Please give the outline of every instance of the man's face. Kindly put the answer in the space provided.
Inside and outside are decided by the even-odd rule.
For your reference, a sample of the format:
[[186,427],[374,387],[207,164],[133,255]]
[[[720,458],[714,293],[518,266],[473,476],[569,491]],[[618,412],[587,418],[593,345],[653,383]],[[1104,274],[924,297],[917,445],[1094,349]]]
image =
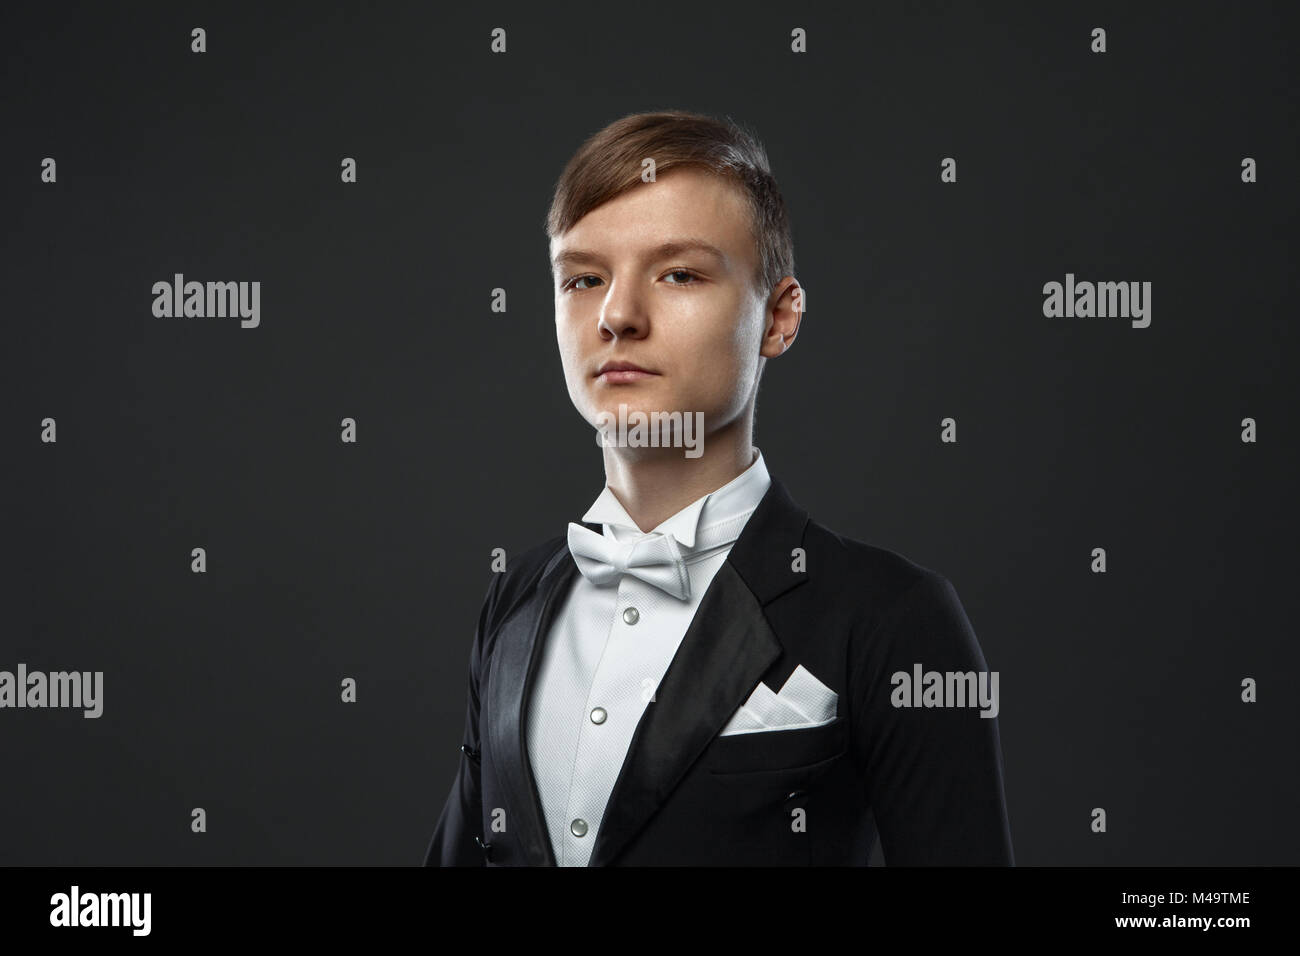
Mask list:
[[[753,284],[759,260],[747,204],[738,187],[709,172],[692,167],[676,167],[596,208],[551,242],[557,338],[570,397],[578,411],[595,427],[602,410],[617,418],[620,403],[632,411],[701,412],[706,435],[730,423],[744,412],[757,382],[766,301]],[[600,373],[610,361],[637,365],[646,372]],[[717,252],[682,245],[705,242]]]

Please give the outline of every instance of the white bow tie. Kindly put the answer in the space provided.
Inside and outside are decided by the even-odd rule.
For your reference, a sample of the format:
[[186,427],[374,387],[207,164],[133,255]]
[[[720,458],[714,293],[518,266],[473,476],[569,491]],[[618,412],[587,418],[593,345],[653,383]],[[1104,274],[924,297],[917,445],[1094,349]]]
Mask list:
[[674,538],[664,534],[650,534],[632,541],[618,542],[577,523],[570,522],[568,526],[568,546],[581,573],[594,584],[601,587],[616,583],[623,573],[630,574],[682,600],[688,599],[690,592],[690,582],[684,559]]

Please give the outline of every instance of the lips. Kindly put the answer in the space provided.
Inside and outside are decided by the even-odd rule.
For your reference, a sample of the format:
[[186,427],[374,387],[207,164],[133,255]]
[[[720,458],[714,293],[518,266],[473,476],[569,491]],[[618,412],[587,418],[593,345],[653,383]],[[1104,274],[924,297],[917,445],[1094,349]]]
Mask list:
[[628,384],[648,379],[656,376],[652,373],[635,370],[610,370],[599,375],[596,381],[608,384]]
[[601,365],[597,373],[598,376],[607,372],[620,371],[626,371],[641,372],[647,374],[655,374],[634,363],[623,361],[608,361]]
[[595,376],[597,381],[606,384],[629,384],[653,377],[658,374],[633,363],[625,361],[610,361],[601,365]]

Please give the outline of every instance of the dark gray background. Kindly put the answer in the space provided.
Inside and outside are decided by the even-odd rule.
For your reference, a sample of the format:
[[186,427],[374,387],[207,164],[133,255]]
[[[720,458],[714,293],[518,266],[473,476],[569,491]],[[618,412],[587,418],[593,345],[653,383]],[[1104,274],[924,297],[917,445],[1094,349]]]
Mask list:
[[[567,398],[555,343],[543,219],[560,168],[585,136],[628,111],[675,107],[736,116],[764,139],[793,218],[797,267],[810,306],[795,348],[766,372],[755,435],[770,469],[823,524],[936,569],[953,581],[1001,686],[1001,724],[1014,846],[1019,864],[1293,864],[1299,862],[1295,601],[1296,80],[1288,4],[1156,4],[824,6],[588,5],[511,13],[499,6],[135,4],[4,8],[3,199],[5,213],[4,536],[8,554],[0,669],[104,670],[105,716],[87,721],[76,711],[0,710],[0,862],[24,864],[408,864],[420,861],[459,759],[469,647],[495,546],[516,553],[576,521],[604,484],[599,449]],[[153,317],[151,285],[177,272],[194,279],[262,281],[262,323]],[[1153,323],[1043,317],[1042,284],[1078,279],[1153,282]],[[958,419],[958,445],[938,442],[942,417]],[[789,53],[791,27],[808,29],[809,53]],[[938,182],[942,157],[958,158],[958,184]],[[339,443],[342,417],[358,419],[359,444]],[[1108,29],[1109,53],[1088,52],[1092,27]],[[38,441],[43,417],[58,418],[58,445]],[[208,53],[189,53],[191,27],[208,29]],[[339,183],[343,156],[357,157],[359,183]],[[58,159],[58,185],[38,181],[43,157]],[[1258,160],[1260,182],[1240,183],[1241,157]],[[494,26],[508,29],[508,54],[488,52]],[[360,682],[356,705],[337,699],[344,676]],[[1259,703],[1239,702],[1244,676],[1259,680]],[[1238,440],[1244,416],[1259,420],[1258,444]],[[1090,550],[1107,548],[1109,573],[1090,573]],[[208,574],[189,572],[194,546],[208,549]],[[189,832],[194,806],[207,808],[209,833]],[[1095,806],[1109,811],[1108,833],[1088,829]],[[496,286],[508,290],[508,314],[488,308]]]

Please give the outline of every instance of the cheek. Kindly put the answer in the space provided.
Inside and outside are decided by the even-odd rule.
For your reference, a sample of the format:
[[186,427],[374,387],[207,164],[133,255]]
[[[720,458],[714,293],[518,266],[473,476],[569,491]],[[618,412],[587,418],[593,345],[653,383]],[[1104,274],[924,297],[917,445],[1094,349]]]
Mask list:
[[731,361],[733,356],[743,355],[752,337],[750,317],[745,305],[733,294],[701,297],[678,320],[683,332],[701,349],[707,349],[709,354]]
[[738,307],[731,310],[729,321],[720,326],[715,330],[709,343],[710,351],[718,357],[718,361],[726,364],[730,372],[734,374],[757,354],[760,344],[760,335],[756,327],[754,317],[747,311]]
[[715,321],[720,313],[712,313],[710,322],[699,322],[689,329],[690,345],[685,351],[689,358],[689,371],[687,377],[698,404],[719,408],[730,408],[738,395],[747,394],[747,365],[757,353],[759,341],[752,327],[752,317],[733,307],[725,321]]
[[577,331],[573,318],[562,310],[557,309],[556,316],[556,339],[563,364],[567,367],[574,361],[577,355],[578,343]]

